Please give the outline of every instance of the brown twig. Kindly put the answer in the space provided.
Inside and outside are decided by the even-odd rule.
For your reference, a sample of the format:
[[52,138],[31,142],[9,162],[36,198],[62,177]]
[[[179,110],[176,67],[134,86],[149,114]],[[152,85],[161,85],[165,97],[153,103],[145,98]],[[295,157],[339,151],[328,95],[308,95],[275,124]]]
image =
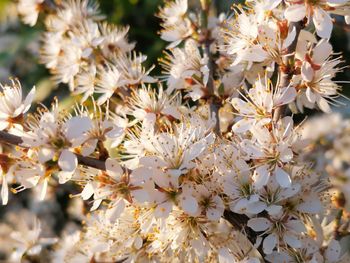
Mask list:
[[[289,34],[295,27],[296,33],[296,34],[295,38],[291,44],[289,46],[286,51],[286,55],[284,56],[282,62],[284,63],[279,68],[280,80],[279,84],[279,88],[283,88],[286,87],[293,88],[295,87],[289,87],[290,83],[294,73],[294,58],[298,40],[300,32],[304,25],[303,21],[298,21],[300,22],[291,22],[289,25]],[[275,122],[282,118],[287,108],[287,105],[283,105],[274,110],[273,119]]]
[[[105,170],[106,169],[105,162],[91,157],[87,157],[74,153],[77,157],[79,164],[94,168],[101,170]],[[23,141],[21,137],[11,134],[8,133],[4,131],[0,131],[0,142],[2,143],[19,146],[23,148],[28,148],[23,145]]]
[[220,105],[217,101],[214,88],[215,87],[214,80],[215,65],[212,54],[210,51],[210,45],[212,44],[211,33],[208,29],[208,18],[211,4],[211,0],[201,0],[202,11],[201,18],[201,28],[202,32],[201,33],[202,37],[201,41],[203,44],[203,54],[207,57],[208,61],[209,76],[207,85],[207,89],[209,104],[210,115],[215,116],[216,122],[214,131],[218,135],[220,135],[220,126],[219,113]]

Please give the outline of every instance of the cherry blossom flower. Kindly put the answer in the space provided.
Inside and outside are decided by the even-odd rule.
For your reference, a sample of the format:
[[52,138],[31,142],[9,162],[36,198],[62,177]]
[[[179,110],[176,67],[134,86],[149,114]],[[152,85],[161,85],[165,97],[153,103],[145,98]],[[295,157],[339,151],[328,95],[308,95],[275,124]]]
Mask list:
[[[332,47],[326,40],[322,39],[318,43],[312,50],[312,54],[305,52],[301,68],[301,74],[294,77],[293,81],[296,83],[301,82],[299,86],[300,89],[297,100],[297,105],[300,110],[302,110],[304,106],[308,108],[312,108],[316,105],[323,111],[328,113],[331,111],[329,103],[333,103],[338,95],[339,85],[331,79],[343,69],[338,67],[337,67],[341,62],[340,58],[331,58],[332,51]],[[302,51],[299,55],[300,57],[303,53]]]
[[273,88],[270,80],[266,76],[263,84],[263,80],[260,79],[256,82],[254,87],[249,90],[247,95],[242,95],[245,100],[238,98],[233,98],[231,102],[233,106],[238,112],[238,114],[243,117],[231,127],[234,132],[241,133],[251,129],[256,125],[261,126],[265,125],[271,122],[272,114],[274,109],[283,105],[293,102],[297,94],[295,89],[293,87]]
[[23,116],[29,109],[33,100],[35,92],[35,88],[34,86],[24,100],[23,99],[22,88],[20,82],[17,80],[11,80],[12,84],[11,86],[7,85],[1,85],[0,102],[0,130],[8,129],[14,126],[21,125],[22,123]]
[[[330,13],[340,14],[343,15],[347,14],[349,6],[347,6],[348,2],[347,0],[333,1],[296,1],[292,0],[287,2],[291,5],[285,10],[285,15],[286,19],[292,22],[296,22],[301,20],[307,17],[310,22],[311,18],[316,29],[317,34],[322,38],[329,39],[333,28],[333,23],[331,18]],[[340,12],[337,11],[339,8]]]
[[248,221],[248,226],[257,232],[262,232],[268,235],[264,238],[263,245],[263,249],[266,254],[271,254],[275,247],[280,246],[280,242],[286,244],[293,248],[300,248],[302,244],[299,238],[300,234],[306,231],[304,224],[299,220],[291,218],[283,218],[276,217],[268,219],[260,217],[256,217],[258,218],[253,218]]
[[261,127],[255,126],[253,130],[251,131],[256,141],[254,142],[247,140],[242,141],[241,146],[250,158],[259,160],[253,176],[255,186],[259,189],[266,185],[268,183],[270,175],[274,176],[279,184],[283,187],[289,187],[291,184],[291,179],[289,174],[284,170],[284,165],[293,159],[293,140],[294,136],[293,131],[293,122],[290,117],[286,117],[281,120],[273,127],[271,132],[265,127]]

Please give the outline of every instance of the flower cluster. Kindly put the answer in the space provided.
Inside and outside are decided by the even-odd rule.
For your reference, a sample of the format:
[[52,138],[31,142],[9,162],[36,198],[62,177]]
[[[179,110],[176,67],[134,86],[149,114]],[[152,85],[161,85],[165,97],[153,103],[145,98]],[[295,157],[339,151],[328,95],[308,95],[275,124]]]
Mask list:
[[[330,115],[326,121],[300,124],[295,116],[303,112],[304,108],[315,109],[328,113],[337,101],[341,87],[333,78],[344,68],[329,42],[332,25],[330,14],[349,16],[349,1],[249,1],[245,7],[234,6],[234,15],[228,16],[210,11],[211,0],[202,0],[192,10],[187,0],[167,1],[158,14],[162,21],[161,38],[169,43],[160,64],[163,68],[163,75],[154,79],[142,65],[146,57],[133,51],[134,45],[126,40],[127,29],[104,23],[97,4],[84,0],[71,0],[50,5],[45,1],[22,1],[17,5],[25,23],[35,25],[40,9],[45,15],[46,31],[43,38],[41,60],[50,70],[57,82],[67,83],[73,95],[83,94],[84,105],[77,104],[70,109],[60,109],[58,99],[50,107],[40,106],[35,113],[27,114],[34,96],[35,88],[24,99],[18,80],[2,87],[0,110],[0,141],[20,147],[4,147],[0,160],[3,204],[12,202],[9,186],[14,194],[32,187],[42,202],[53,199],[60,186],[74,186],[71,190],[73,212],[66,213],[71,217],[83,221],[83,227],[65,225],[57,245],[49,247],[58,240],[40,238],[40,225],[36,219],[33,230],[24,229],[25,238],[20,240],[17,231],[13,230],[16,251],[8,258],[29,259],[33,256],[44,257],[43,248],[54,262],[272,262],[347,262],[350,258],[345,238],[349,235],[349,180],[348,155],[346,150],[348,123]],[[313,129],[331,121],[335,126],[316,135]],[[312,33],[312,24],[317,34]]]

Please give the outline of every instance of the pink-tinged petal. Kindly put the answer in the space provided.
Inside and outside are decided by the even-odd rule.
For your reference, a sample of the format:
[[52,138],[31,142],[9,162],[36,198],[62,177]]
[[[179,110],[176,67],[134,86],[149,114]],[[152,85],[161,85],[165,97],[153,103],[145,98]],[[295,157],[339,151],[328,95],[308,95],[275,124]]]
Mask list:
[[283,238],[284,242],[285,242],[290,246],[294,248],[300,248],[302,244],[301,243],[301,242],[296,236],[292,235],[285,233],[287,234],[284,234]]
[[275,234],[270,234],[264,239],[263,244],[263,250],[265,254],[271,254],[275,247],[277,243],[277,238]]
[[284,14],[286,19],[291,22],[297,22],[305,18],[306,14],[306,6],[303,4],[297,4],[289,6],[287,9],[286,9]]
[[82,192],[81,191],[81,196],[83,200],[88,200],[94,193],[94,189],[92,183],[87,183],[84,188]]
[[253,218],[248,221],[247,225],[251,228],[256,232],[261,232],[266,230],[270,228],[272,224],[271,223],[268,219],[260,217],[261,218]]
[[58,162],[58,164],[62,171],[69,172],[74,172],[77,167],[78,163],[78,162],[77,158],[75,154],[68,150],[63,150],[60,155]]
[[88,131],[92,128],[92,122],[90,118],[86,117],[83,117],[77,116],[68,120],[65,125],[66,125],[66,135],[67,139],[71,141],[75,139],[79,139],[82,136]]
[[109,157],[106,161],[106,170],[109,176],[110,176],[116,180],[119,181],[121,176],[122,176],[124,172],[122,167],[120,165],[118,161],[114,159],[110,158]]
[[72,177],[74,172],[71,172],[61,171],[59,172],[58,173],[59,183],[62,184],[64,184],[69,181]]
[[329,262],[337,262],[339,259],[341,251],[341,247],[338,241],[337,241],[333,239],[329,244],[325,252],[325,259]]
[[276,180],[281,187],[286,188],[291,186],[291,179],[288,173],[284,171],[284,170],[277,166],[275,169],[275,174]]
[[111,223],[114,223],[120,216],[123,212],[125,208],[125,203],[124,199],[119,199],[112,207],[106,210],[106,216]]
[[312,57],[313,63],[320,65],[324,63],[328,57],[332,54],[333,50],[332,45],[325,39],[321,39],[317,45],[315,47],[312,52]]
[[256,169],[253,175],[254,184],[257,189],[260,189],[268,183],[269,177],[270,176],[269,173],[268,165],[263,165],[256,168]]
[[302,65],[301,69],[301,73],[303,80],[307,82],[311,82],[313,80],[314,76],[314,70],[309,62],[304,62]]
[[5,205],[8,203],[8,199],[9,193],[8,186],[6,178],[6,175],[3,175],[2,181],[1,196],[2,200],[2,204]]
[[255,120],[256,119],[250,118],[243,118],[235,123],[232,127],[232,131],[236,133],[242,133],[247,131],[251,129],[254,124]]
[[331,35],[333,27],[333,24],[332,19],[328,13],[321,8],[314,8],[313,20],[316,30],[317,34],[319,37],[329,39]]

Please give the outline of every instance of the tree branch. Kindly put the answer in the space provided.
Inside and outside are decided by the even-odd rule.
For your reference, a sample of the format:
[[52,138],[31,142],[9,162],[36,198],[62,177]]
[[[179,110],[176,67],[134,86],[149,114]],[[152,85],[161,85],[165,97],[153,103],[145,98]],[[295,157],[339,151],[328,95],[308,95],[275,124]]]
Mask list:
[[[281,88],[288,87],[293,76],[294,72],[294,58],[298,40],[300,32],[304,25],[302,21],[298,21],[300,22],[291,22],[289,26],[289,34],[295,27],[296,33],[296,34],[295,38],[288,48],[287,47],[286,54],[288,54],[284,56],[282,61],[283,65],[279,67],[280,71],[279,70],[280,77],[279,88]],[[277,121],[285,115],[285,112],[287,108],[287,105],[285,105],[278,107],[274,112],[273,119],[275,122]],[[290,87],[288,88],[292,88],[294,87]]]
[[[91,157],[87,157],[74,153],[77,157],[79,165],[83,165],[101,170],[105,170],[106,169],[105,162]],[[0,142],[2,143],[19,146],[23,148],[28,148],[23,145],[23,141],[21,137],[11,134],[8,133],[4,131],[0,131]]]
[[201,0],[202,11],[201,18],[201,23],[202,37],[201,41],[203,44],[203,53],[205,57],[207,57],[208,61],[207,65],[209,70],[209,76],[207,85],[207,89],[209,100],[209,108],[211,116],[215,116],[216,122],[214,131],[218,135],[220,135],[220,125],[219,114],[220,104],[216,100],[215,92],[214,87],[215,87],[214,82],[214,77],[215,65],[213,59],[212,53],[210,51],[210,46],[212,42],[210,29],[208,31],[208,18],[211,4],[211,0]]

